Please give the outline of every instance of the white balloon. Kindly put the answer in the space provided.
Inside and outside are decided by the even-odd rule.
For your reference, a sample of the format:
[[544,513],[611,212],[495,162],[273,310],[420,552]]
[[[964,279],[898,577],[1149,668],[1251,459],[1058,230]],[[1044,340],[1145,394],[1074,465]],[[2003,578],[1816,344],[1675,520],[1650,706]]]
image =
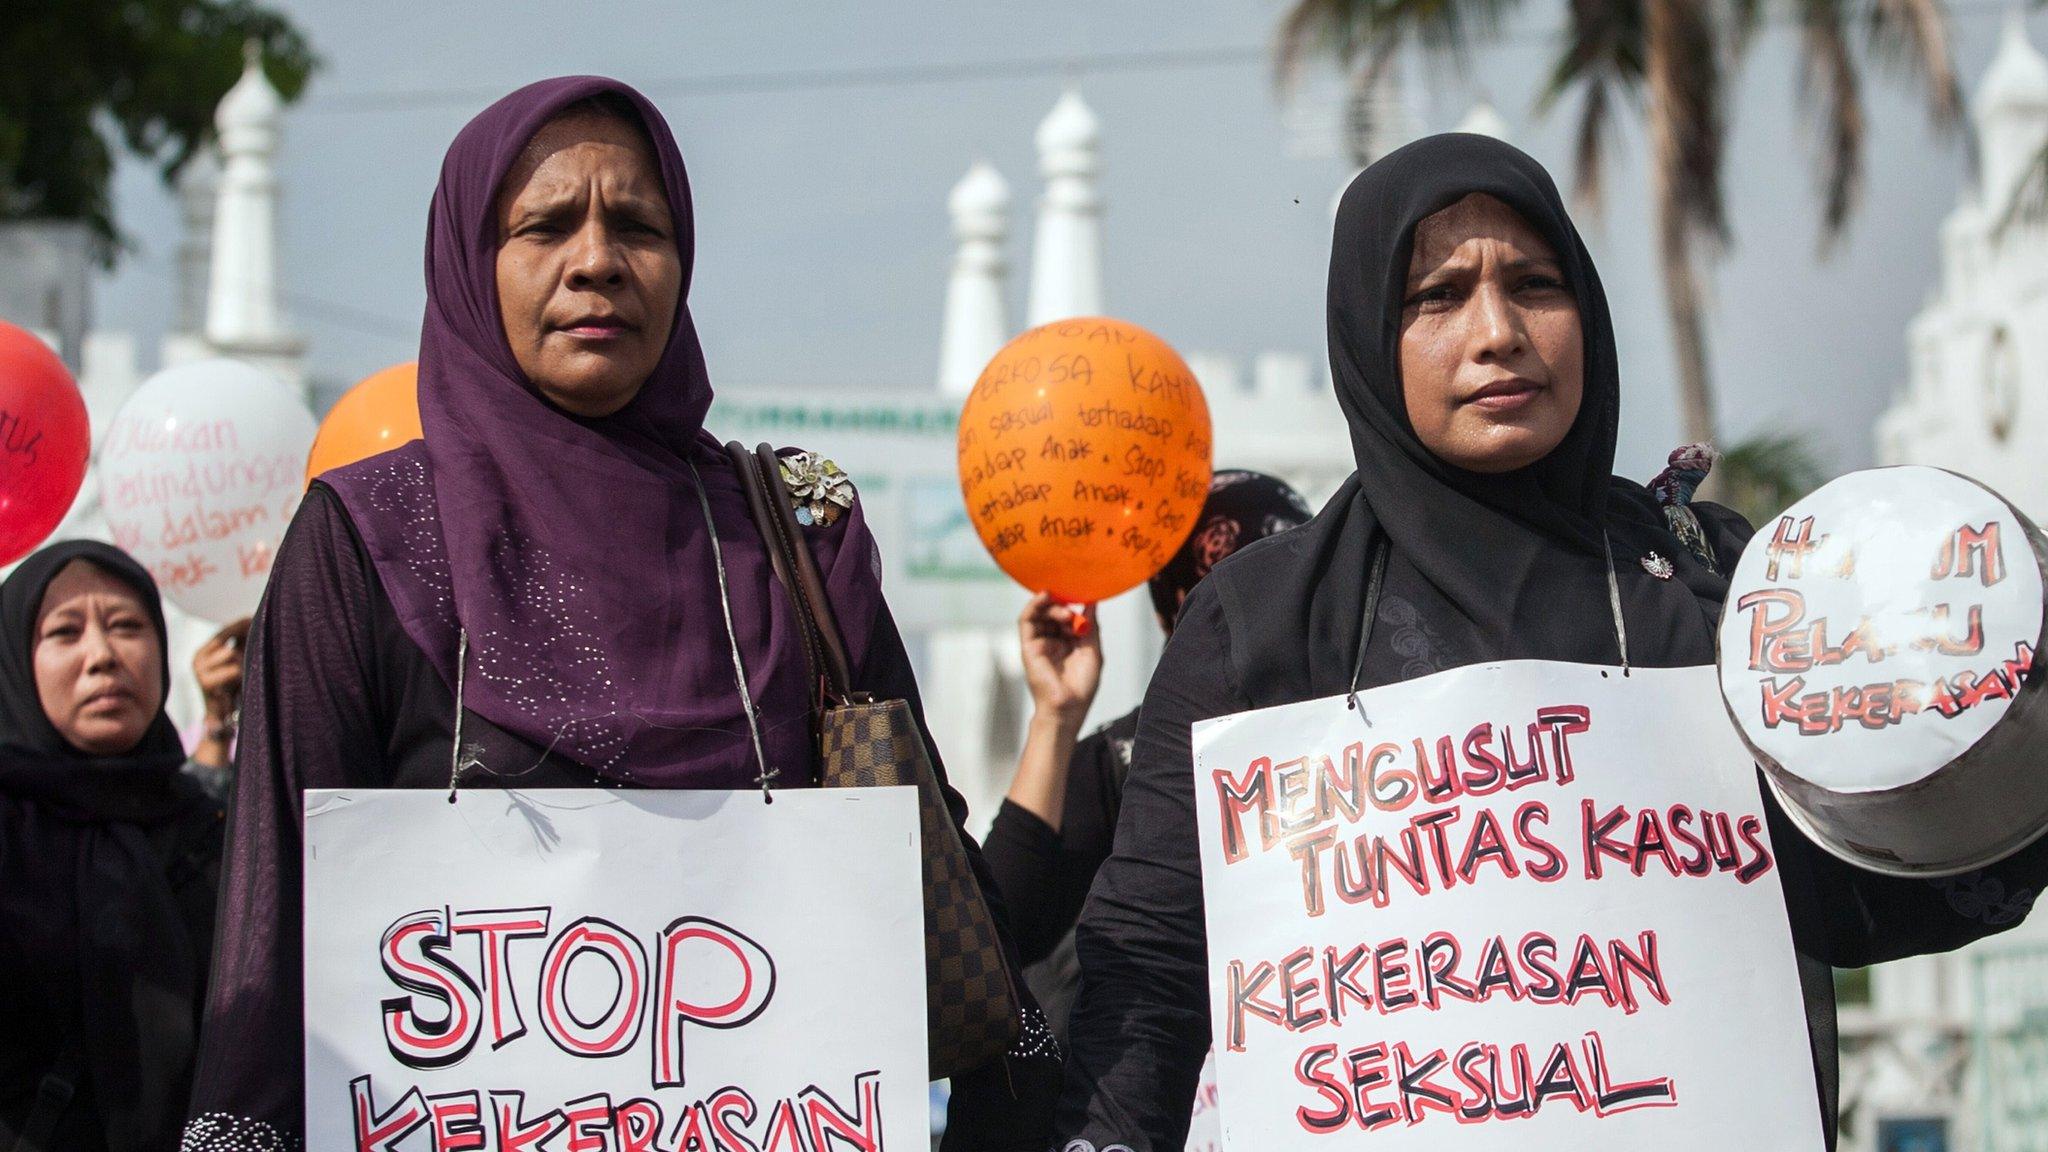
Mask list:
[[260,598],[277,548],[302,495],[304,468],[317,426],[309,410],[286,385],[260,369],[239,361],[215,359],[181,365],[155,374],[134,393],[111,423],[97,463],[104,515],[116,543],[150,570],[164,594],[182,610],[217,624],[252,614]]

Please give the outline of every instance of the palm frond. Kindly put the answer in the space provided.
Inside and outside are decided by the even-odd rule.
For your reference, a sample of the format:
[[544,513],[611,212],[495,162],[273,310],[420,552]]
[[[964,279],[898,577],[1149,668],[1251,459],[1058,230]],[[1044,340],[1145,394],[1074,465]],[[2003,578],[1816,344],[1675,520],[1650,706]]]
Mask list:
[[1813,106],[1823,142],[1820,182],[1823,204],[1822,250],[1827,250],[1840,237],[1858,201],[1861,190],[1866,129],[1859,72],[1849,40],[1844,9],[1836,0],[1807,0],[1802,6],[1799,93],[1801,103]]
[[1715,25],[1707,0],[1658,0],[1648,5],[1644,26],[1644,80],[1654,164],[1664,170],[1662,197],[1668,197],[1667,207],[1693,232],[1718,248],[1729,236],[1721,178],[1726,134],[1721,66]]
[[1868,15],[1868,43],[1880,64],[1924,85],[1930,117],[1939,128],[1950,131],[1960,126],[1965,103],[1960,80],[1954,64],[1948,16],[1941,0],[1876,0]]
[[1575,194],[1587,212],[1598,213],[1603,203],[1605,154],[1618,102],[1640,90],[1643,73],[1643,32],[1642,5],[1630,3],[1616,4],[1603,0],[1572,0],[1563,46],[1552,63],[1548,82],[1536,101],[1537,114],[1546,116],[1569,91],[1582,89],[1574,140]]
[[1761,434],[1739,441],[1723,453],[1713,473],[1722,481],[1721,494],[1724,502],[1745,516],[1753,524],[1767,523],[1791,504],[1824,483],[1829,472],[1809,438],[1798,433]]
[[1758,34],[1769,22],[1771,14],[1764,0],[1731,0],[1728,6],[1728,60],[1732,63],[1744,57]]
[[1575,181],[1577,198],[1589,213],[1599,214],[1603,206],[1604,152],[1611,114],[1608,82],[1598,79],[1588,79],[1575,138]]
[[1603,0],[1572,0],[1562,50],[1553,62],[1545,88],[1538,96],[1536,108],[1539,114],[1547,114],[1568,90],[1582,83],[1595,82],[1610,83],[1627,92],[1640,86],[1644,69],[1644,26],[1642,5],[1633,3],[1616,4]]
[[1358,10],[1366,6],[1351,0],[1296,0],[1281,19],[1274,52],[1275,82],[1283,91],[1291,88],[1309,57],[1329,54],[1347,69],[1357,54]]
[[1281,19],[1274,53],[1275,81],[1284,92],[1298,79],[1302,66],[1313,56],[1328,55],[1347,71],[1364,59],[1376,72],[1400,46],[1411,39],[1432,53],[1448,58],[1461,68],[1469,63],[1469,50],[1476,41],[1493,36],[1521,0],[1296,0]]

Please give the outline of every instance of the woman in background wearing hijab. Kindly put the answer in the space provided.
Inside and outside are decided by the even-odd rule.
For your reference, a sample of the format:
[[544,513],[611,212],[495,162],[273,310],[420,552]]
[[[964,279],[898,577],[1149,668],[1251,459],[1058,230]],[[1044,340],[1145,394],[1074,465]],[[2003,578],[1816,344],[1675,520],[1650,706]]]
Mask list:
[[220,808],[188,774],[178,734],[163,710],[169,671],[164,618],[155,583],[140,565],[110,545],[82,540],[52,545],[28,557],[0,588],[0,926],[0,1147],[21,1152],[167,1152],[177,1146],[192,1074],[194,1043],[211,945],[221,834]]
[[[1114,854],[1101,871],[1076,935],[1083,976],[1057,1127],[1069,1152],[1124,1147],[1140,1152],[1182,1147],[1199,1066],[1210,1040],[1203,910],[1189,728],[1198,720],[1388,684],[1478,662],[1524,659],[1661,667],[1710,664],[1725,580],[1751,529],[1728,509],[1692,504],[1703,538],[1689,547],[1648,488],[1610,475],[1622,394],[1613,333],[1598,276],[1547,172],[1516,148],[1483,136],[1456,134],[1426,138],[1388,155],[1353,180],[1338,209],[1328,281],[1328,340],[1335,384],[1358,469],[1311,523],[1233,555],[1190,596],[1146,696]],[[2048,872],[2048,839],[1981,874],[1931,884],[1860,872],[1811,845],[1764,792],[1798,962],[1828,1144],[1834,1144],[1837,1055],[1831,970],[1955,947],[2018,922]],[[1365,619],[1376,564],[1384,564],[1376,613]]]
[[[1074,634],[1075,611],[1041,594],[1031,600],[1019,618],[1022,659],[1034,706],[1015,777],[991,828],[983,851],[1007,905],[1028,982],[1056,1035],[1064,1036],[1079,976],[1071,934],[1097,870],[1109,855],[1139,722],[1136,708],[1077,741],[1076,736],[1099,687],[1101,670],[1100,629]],[[1217,471],[1193,531],[1165,567],[1147,583],[1160,626],[1167,634],[1192,589],[1226,556],[1256,541],[1306,522],[1312,514],[1300,495],[1276,477],[1248,470]]]
[[[223,907],[223,948],[216,960],[187,1149],[294,1148],[303,1124],[301,926],[302,795],[306,789],[595,786],[704,789],[766,787],[734,676],[733,643],[743,652],[766,758],[780,787],[809,784],[817,764],[797,606],[776,584],[738,474],[702,423],[713,393],[686,301],[695,240],[686,170],[667,123],[639,93],[612,80],[581,76],[540,82],[509,95],[469,122],[449,148],[430,212],[419,392],[424,440],[328,474],[312,485],[280,550],[251,634]],[[818,503],[804,532],[842,629],[857,683],[882,698],[918,699],[908,657],[882,597],[876,547],[848,484],[839,503]],[[1057,1080],[1057,1053],[1040,1021],[1013,1055],[956,1080],[949,1140],[957,1147],[1042,1149],[1046,1131],[1007,1119],[1013,1091]],[[733,635],[729,645],[711,533],[716,533],[730,590]],[[464,766],[450,771],[458,730]],[[948,789],[956,822],[965,807]]]

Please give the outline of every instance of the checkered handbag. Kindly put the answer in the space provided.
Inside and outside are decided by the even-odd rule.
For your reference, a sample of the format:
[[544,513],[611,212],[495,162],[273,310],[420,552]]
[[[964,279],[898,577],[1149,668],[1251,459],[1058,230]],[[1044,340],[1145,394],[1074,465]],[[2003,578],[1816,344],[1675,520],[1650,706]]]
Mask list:
[[915,786],[918,790],[923,863],[929,1064],[934,1080],[964,1072],[1008,1052],[1020,1031],[1020,1001],[995,923],[941,789],[916,720],[906,699],[877,701],[852,687],[849,663],[822,581],[793,515],[776,454],[766,443],[751,453],[736,441],[725,446],[744,483],[751,511],[764,538],[776,576],[796,601],[816,692],[813,713],[820,750],[820,784],[827,787]]

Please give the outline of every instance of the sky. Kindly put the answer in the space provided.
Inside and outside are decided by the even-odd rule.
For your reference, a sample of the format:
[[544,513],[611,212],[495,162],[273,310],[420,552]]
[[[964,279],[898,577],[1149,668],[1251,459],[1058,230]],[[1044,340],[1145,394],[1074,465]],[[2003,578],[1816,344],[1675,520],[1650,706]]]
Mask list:
[[[699,234],[691,303],[717,388],[931,389],[952,243],[944,199],[973,160],[994,164],[1012,186],[1010,311],[1021,328],[1038,179],[1031,133],[1066,84],[1077,88],[1101,120],[1107,311],[1155,330],[1182,350],[1238,357],[1282,349],[1323,361],[1323,300],[1332,200],[1350,172],[1328,132],[1311,132],[1327,77],[1290,108],[1277,96],[1263,52],[1285,5],[1278,0],[1052,0],[1034,4],[884,0],[763,4],[269,0],[304,31],[326,64],[287,118],[281,163],[281,276],[317,380],[340,384],[414,356],[423,297],[421,263],[426,211],[443,150],[463,123],[498,94],[547,75],[600,71],[642,87],[670,119],[691,171]],[[1904,326],[1937,286],[1938,226],[1969,181],[1963,139],[1934,132],[1910,88],[1875,67],[1868,72],[1868,180],[1859,212],[1840,245],[1820,253],[1816,134],[1797,84],[1794,32],[1766,32],[1736,75],[1726,185],[1735,243],[1712,273],[1709,332],[1724,444],[1760,431],[1807,433],[1833,470],[1870,464],[1873,421],[1905,380]],[[1680,438],[1673,373],[1646,202],[1646,148],[1629,113],[1609,151],[1604,213],[1577,212],[1613,305],[1625,388],[1618,471],[1646,479]],[[1468,64],[1407,58],[1404,97],[1423,130],[1449,130],[1479,98],[1493,102],[1520,144],[1569,186],[1573,103],[1541,116],[1534,107],[1565,11],[1560,0],[1529,0],[1497,42],[1476,49]],[[96,290],[97,325],[134,331],[148,349],[170,320],[177,209],[150,164],[124,161],[116,176],[117,215],[135,250]],[[1996,46],[2004,0],[1950,0],[1958,68],[1972,90]],[[796,88],[761,81],[800,73],[909,69],[944,80]],[[1096,63],[1105,55],[1186,52],[1184,67],[1115,68]],[[2035,44],[2048,44],[2048,13],[2029,18]]]

